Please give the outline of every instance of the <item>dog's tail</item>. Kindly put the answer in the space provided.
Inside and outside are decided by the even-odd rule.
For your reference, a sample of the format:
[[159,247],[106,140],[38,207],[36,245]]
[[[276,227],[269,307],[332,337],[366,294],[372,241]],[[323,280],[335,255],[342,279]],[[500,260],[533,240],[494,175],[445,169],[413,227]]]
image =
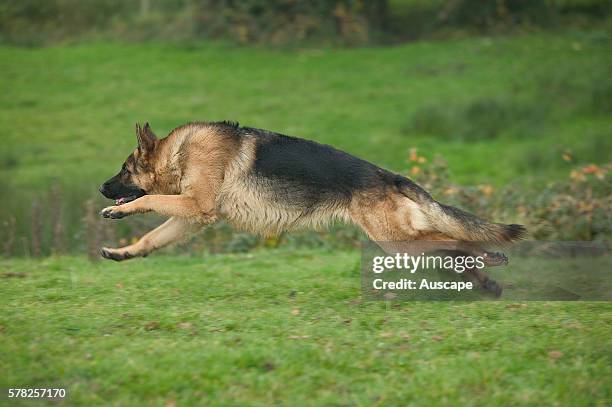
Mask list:
[[423,213],[427,221],[432,228],[454,239],[466,241],[502,243],[519,240],[527,234],[524,226],[516,224],[504,224],[488,222],[460,209],[437,202],[421,187],[409,179],[399,176],[396,180],[396,185],[399,191],[405,196],[418,204],[419,208]]

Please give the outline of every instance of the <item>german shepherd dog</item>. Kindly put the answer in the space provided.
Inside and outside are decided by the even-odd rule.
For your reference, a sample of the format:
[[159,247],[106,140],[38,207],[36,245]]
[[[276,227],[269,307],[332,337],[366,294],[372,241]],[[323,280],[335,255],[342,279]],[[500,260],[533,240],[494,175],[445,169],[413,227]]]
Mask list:
[[[165,223],[148,233],[136,243],[120,248],[101,248],[101,256],[118,261],[145,256],[155,250],[179,240],[206,225],[222,219],[241,229],[267,236],[290,230],[321,226],[335,220],[352,222],[363,230],[371,240],[387,242],[421,240],[454,242],[453,248],[473,252],[476,246],[469,246],[469,242],[502,243],[519,239],[526,233],[523,226],[487,222],[459,209],[439,203],[422,188],[411,180],[329,146],[264,130],[240,126],[231,122],[196,122],[177,127],[164,139],[157,139],[147,122],[143,127],[136,125],[138,147],[128,156],[119,173],[101,185],[99,190],[105,197],[116,200],[116,205],[104,208],[100,214],[106,218],[117,219],[138,213],[153,212],[169,217]],[[481,252],[493,266],[507,261],[504,254]],[[487,276],[477,276],[481,283],[487,283]]]

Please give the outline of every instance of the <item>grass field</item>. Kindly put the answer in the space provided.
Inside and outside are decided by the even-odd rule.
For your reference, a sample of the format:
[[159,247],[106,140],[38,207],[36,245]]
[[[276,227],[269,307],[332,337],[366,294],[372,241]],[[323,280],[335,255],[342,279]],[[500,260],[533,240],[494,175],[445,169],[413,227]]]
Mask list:
[[133,125],[137,121],[149,121],[161,136],[187,121],[227,119],[329,143],[394,170],[405,170],[409,147],[417,147],[430,158],[439,153],[448,161],[454,182],[502,185],[509,182],[547,181],[568,175],[569,165],[560,158],[564,150],[572,150],[580,163],[608,162],[610,146],[612,83],[609,76],[609,35],[597,30],[560,34],[537,34],[506,38],[477,38],[440,42],[423,42],[392,47],[345,50],[267,50],[216,45],[94,44],[36,49],[0,48],[0,129],[4,143],[0,158],[0,169],[6,188],[36,188],[55,180],[72,187],[91,188],[115,171],[134,145]]
[[265,251],[242,255],[211,256],[206,258],[154,257],[143,261],[92,264],[80,258],[50,258],[42,261],[10,260],[1,261],[0,303],[3,310],[0,320],[0,387],[62,385],[69,389],[70,404],[161,405],[173,401],[178,405],[392,405],[565,405],[569,406],[606,405],[610,399],[612,307],[607,303],[530,302],[521,304],[505,302],[361,302],[358,252]]
[[[0,47],[0,188],[3,192],[0,220],[17,219],[12,233],[5,222],[0,230],[3,251],[28,257],[37,244],[49,253],[53,225],[61,225],[75,257],[0,259],[0,388],[63,385],[69,388],[71,405],[161,405],[273,405],[569,405],[608,405],[612,395],[612,307],[607,303],[526,302],[364,302],[360,295],[359,252],[258,250],[248,254],[186,257],[158,255],[125,263],[92,263],[85,259],[84,201],[97,194],[98,185],[116,172],[135,144],[133,123],[149,121],[159,136],[188,121],[228,119],[330,144],[393,170],[406,171],[409,148],[414,147],[429,160],[438,154],[448,161],[451,183],[503,186],[513,182],[527,191],[566,177],[574,166],[608,163],[612,149],[612,88],[609,32],[595,29],[418,43],[376,48],[278,50],[236,47],[224,44],[142,44],[92,43],[44,48]],[[54,184],[60,185],[60,196],[48,193]],[[6,250],[8,236],[14,239],[14,250]],[[115,224],[117,230],[141,219]],[[33,196],[43,209],[35,212]]]

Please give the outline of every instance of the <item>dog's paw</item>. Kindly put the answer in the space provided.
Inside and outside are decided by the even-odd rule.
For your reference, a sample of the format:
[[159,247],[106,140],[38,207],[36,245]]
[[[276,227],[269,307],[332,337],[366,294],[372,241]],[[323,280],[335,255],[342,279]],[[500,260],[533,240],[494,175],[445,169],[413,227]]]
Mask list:
[[122,251],[114,249],[106,248],[103,247],[100,251],[101,256],[104,258],[116,261],[121,261],[133,258],[134,257],[136,257],[130,253],[126,251]]
[[127,214],[127,213],[123,211],[118,207],[120,206],[111,206],[104,208],[100,213],[101,216],[105,218],[116,219],[120,219],[128,215]]
[[496,298],[500,297],[503,291],[503,289],[501,285],[500,285],[496,282],[493,280],[489,279],[483,283],[482,284],[482,289],[491,294]]
[[483,256],[485,265],[490,266],[496,266],[507,265],[508,263],[508,258],[504,253],[496,252],[485,252]]

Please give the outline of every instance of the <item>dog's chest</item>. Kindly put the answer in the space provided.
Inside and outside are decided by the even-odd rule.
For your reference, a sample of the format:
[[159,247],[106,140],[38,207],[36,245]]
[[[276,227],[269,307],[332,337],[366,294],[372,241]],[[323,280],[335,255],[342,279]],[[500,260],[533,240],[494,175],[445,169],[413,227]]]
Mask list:
[[222,216],[233,225],[243,230],[265,235],[271,235],[279,233],[298,215],[278,205],[262,186],[257,185],[246,177],[235,177],[231,179],[226,179],[218,195],[217,202],[217,208]]

